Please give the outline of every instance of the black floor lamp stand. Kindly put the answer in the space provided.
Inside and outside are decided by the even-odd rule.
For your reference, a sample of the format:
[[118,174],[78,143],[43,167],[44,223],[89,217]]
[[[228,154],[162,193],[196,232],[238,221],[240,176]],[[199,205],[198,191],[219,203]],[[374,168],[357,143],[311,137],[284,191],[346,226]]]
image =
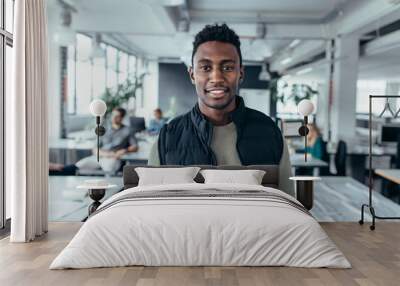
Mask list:
[[[368,204],[362,204],[361,209],[361,218],[359,222],[361,226],[364,222],[364,208],[368,208],[371,214],[372,218],[372,223],[370,226],[370,230],[375,230],[375,219],[389,220],[396,219],[400,219],[400,217],[384,217],[376,215],[372,200],[373,183],[372,176],[372,100],[375,98],[384,98],[388,101],[389,98],[400,98],[400,95],[370,95],[369,98],[369,152],[368,156],[369,162],[369,179],[368,183],[369,187],[369,200]],[[399,111],[394,114],[391,110],[389,105],[389,109],[388,109],[393,117],[396,118],[399,113]],[[388,107],[388,102],[380,115],[381,116],[383,115]]]

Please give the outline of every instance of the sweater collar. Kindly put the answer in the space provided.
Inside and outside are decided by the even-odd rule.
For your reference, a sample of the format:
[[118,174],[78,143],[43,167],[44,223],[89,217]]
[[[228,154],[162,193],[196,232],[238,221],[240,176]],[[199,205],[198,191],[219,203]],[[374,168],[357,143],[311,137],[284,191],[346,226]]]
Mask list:
[[[191,114],[191,119],[197,129],[205,141],[208,142],[208,135],[212,130],[213,127],[210,121],[208,121],[204,114],[201,113],[198,102],[192,109]],[[232,120],[236,126],[237,132],[239,133],[244,123],[245,119],[245,111],[246,109],[243,98],[237,95],[235,101],[236,99],[236,106],[235,110],[230,113]]]

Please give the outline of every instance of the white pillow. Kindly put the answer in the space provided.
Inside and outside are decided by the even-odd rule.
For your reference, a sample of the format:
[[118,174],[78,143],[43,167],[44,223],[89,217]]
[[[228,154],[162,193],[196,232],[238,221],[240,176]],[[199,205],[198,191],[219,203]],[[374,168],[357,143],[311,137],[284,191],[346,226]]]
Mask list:
[[138,186],[159,185],[170,184],[174,184],[195,183],[194,179],[201,168],[197,167],[192,167],[170,168],[154,168],[138,167],[134,169],[137,173],[139,178]]
[[261,170],[217,170],[211,169],[209,170],[203,170],[200,172],[204,178],[206,183],[229,183],[244,184],[257,185],[261,185],[263,177],[266,172]]

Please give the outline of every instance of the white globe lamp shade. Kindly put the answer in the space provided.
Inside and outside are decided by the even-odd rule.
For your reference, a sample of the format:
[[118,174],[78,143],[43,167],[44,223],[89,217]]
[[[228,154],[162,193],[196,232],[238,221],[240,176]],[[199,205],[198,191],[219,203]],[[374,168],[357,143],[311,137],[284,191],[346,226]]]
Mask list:
[[305,117],[311,114],[314,110],[314,106],[311,100],[305,99],[303,99],[303,100],[299,102],[298,107],[298,113]]
[[107,107],[104,101],[100,99],[94,99],[90,104],[90,111],[93,116],[102,116],[105,114]]

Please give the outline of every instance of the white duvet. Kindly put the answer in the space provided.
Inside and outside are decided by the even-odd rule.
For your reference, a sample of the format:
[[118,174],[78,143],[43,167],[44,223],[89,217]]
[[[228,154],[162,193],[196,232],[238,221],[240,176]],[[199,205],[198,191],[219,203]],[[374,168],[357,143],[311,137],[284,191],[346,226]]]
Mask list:
[[[349,268],[350,264],[313,217],[290,205],[254,198],[180,198],[159,198],[125,201],[110,206],[97,214],[89,218],[72,240],[50,265],[50,269],[106,267],[134,265],[157,266],[279,266]],[[101,205],[100,209],[124,195],[135,192],[175,190],[200,190],[215,188],[222,190],[260,190],[284,196],[296,202],[293,198],[278,190],[261,186],[230,184],[193,184],[135,187],[116,194]]]

